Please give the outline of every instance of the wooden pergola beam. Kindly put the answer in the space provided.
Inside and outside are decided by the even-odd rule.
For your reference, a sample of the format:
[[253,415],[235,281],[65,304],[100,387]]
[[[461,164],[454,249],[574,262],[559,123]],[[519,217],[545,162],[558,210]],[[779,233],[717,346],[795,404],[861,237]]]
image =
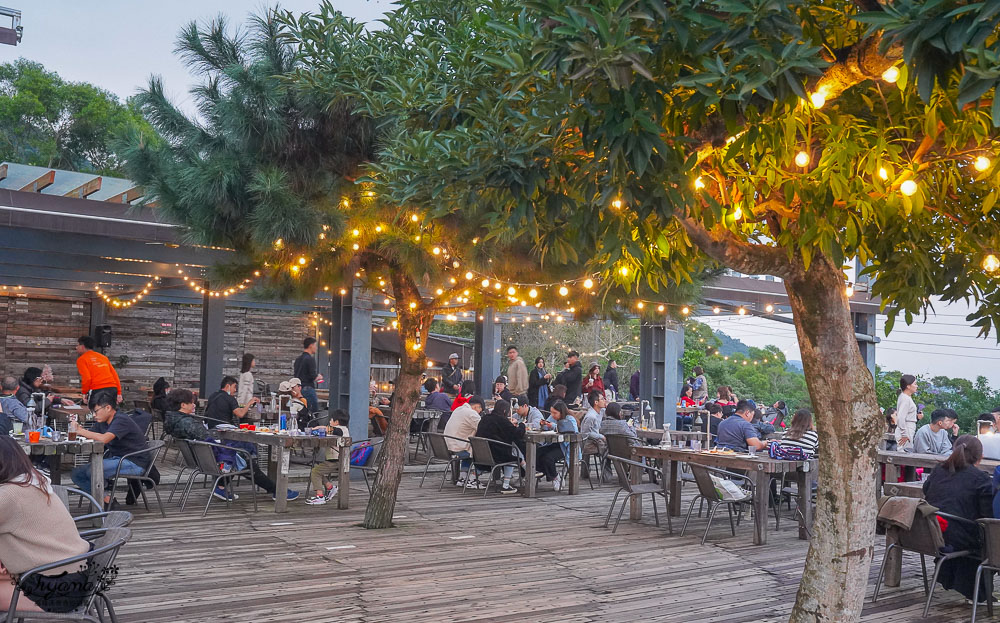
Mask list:
[[144,189],[139,186],[134,186],[105,200],[105,201],[112,203],[120,203],[129,204],[133,201],[144,196]]
[[50,170],[17,190],[21,191],[34,192],[39,192],[54,183],[54,179],[56,171],[54,170]]
[[102,177],[98,176],[86,182],[64,194],[65,197],[85,198],[101,189],[102,181]]

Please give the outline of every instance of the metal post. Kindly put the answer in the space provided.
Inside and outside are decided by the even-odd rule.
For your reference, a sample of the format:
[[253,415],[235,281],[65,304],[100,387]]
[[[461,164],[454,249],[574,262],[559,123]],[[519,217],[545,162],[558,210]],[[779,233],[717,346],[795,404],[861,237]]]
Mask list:
[[475,328],[474,355],[474,381],[479,392],[485,397],[489,388],[500,373],[500,343],[501,335],[500,326],[496,319],[495,309],[487,308],[478,312]]
[[[876,315],[858,312],[853,314],[855,333],[867,336],[875,336],[876,328]],[[876,367],[876,342],[873,340],[863,340],[859,339],[858,344],[863,359],[874,377]]]
[[683,326],[675,324],[663,325],[643,322],[640,328],[640,400],[648,401],[651,409],[656,413],[656,423],[658,427],[663,425],[663,421],[671,422],[674,415],[672,408],[679,394],[684,372],[680,361],[684,353]]
[[225,298],[220,296],[211,296],[209,292],[209,284],[206,283],[203,298],[202,332],[201,339],[200,364],[200,396],[204,398],[219,389],[223,375],[225,322]]
[[329,389],[330,385],[330,355],[332,354],[330,329],[331,327],[321,320],[317,322],[316,338],[318,342],[316,358],[317,364],[317,372],[324,377],[324,383],[317,383],[317,388]]
[[369,382],[371,371],[371,337],[372,303],[370,294],[355,286],[346,295],[334,295],[331,313],[332,328],[329,343],[329,375],[330,409],[341,408],[347,410],[350,416],[349,428],[353,442],[368,439]]
[[[91,300],[90,316],[89,335],[96,338],[97,336],[97,327],[106,324],[107,312],[107,305],[103,299],[93,296]],[[98,344],[97,350],[103,354],[104,349]]]

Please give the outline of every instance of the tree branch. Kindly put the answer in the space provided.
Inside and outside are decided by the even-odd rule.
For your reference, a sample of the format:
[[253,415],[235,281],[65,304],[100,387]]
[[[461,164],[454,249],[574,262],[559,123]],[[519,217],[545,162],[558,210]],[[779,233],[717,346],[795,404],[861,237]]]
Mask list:
[[779,248],[753,244],[741,240],[731,232],[721,225],[717,225],[710,230],[694,219],[687,216],[676,216],[677,220],[685,230],[692,242],[711,258],[723,265],[746,274],[770,274],[783,277],[787,272],[789,264],[786,254]]
[[881,33],[871,37],[863,39],[848,47],[838,50],[836,54],[838,60],[828,67],[824,73],[813,85],[810,91],[814,93],[821,93],[827,101],[836,98],[848,89],[864,81],[879,79],[885,71],[897,63],[902,57],[902,45],[892,45],[883,55],[879,50],[882,40]]

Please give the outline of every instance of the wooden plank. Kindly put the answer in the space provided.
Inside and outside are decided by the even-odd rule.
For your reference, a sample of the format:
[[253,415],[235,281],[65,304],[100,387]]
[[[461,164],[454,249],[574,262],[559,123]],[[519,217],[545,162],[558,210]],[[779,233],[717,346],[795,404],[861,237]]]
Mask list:
[[56,171],[54,170],[50,170],[16,190],[26,192],[39,192],[53,184]]
[[86,198],[100,190],[102,183],[102,176],[98,176],[80,185],[64,194],[65,197]]

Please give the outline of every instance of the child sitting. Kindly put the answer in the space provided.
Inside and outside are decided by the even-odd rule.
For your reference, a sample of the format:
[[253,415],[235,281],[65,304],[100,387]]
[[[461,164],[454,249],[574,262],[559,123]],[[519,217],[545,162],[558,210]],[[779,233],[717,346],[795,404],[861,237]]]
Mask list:
[[[335,483],[330,481],[330,477],[336,474],[339,468],[339,448],[329,447],[326,451],[326,460],[317,463],[311,470],[311,485],[314,490],[315,496],[308,498],[306,503],[310,505],[322,505],[337,495],[338,487]],[[336,409],[331,414],[330,425],[325,427],[317,427],[312,430],[325,428],[327,435],[338,436],[350,436],[347,426],[349,422],[349,414],[342,409]]]

